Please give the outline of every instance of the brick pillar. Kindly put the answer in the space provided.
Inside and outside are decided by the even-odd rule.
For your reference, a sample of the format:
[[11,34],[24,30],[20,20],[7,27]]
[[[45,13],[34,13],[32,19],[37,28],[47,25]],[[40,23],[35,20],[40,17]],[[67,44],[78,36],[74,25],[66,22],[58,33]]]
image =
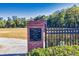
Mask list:
[[46,22],[43,20],[39,20],[35,21],[28,21],[27,28],[27,32],[28,38],[27,36],[28,42],[28,51],[30,51],[35,48],[45,48],[45,26]]

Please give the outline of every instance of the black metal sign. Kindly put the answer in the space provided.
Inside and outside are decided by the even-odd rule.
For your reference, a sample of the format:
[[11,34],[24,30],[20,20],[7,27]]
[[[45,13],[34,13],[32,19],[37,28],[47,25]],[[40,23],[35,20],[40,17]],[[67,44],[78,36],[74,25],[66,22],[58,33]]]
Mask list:
[[41,28],[30,28],[30,40],[33,41],[40,41],[41,39]]

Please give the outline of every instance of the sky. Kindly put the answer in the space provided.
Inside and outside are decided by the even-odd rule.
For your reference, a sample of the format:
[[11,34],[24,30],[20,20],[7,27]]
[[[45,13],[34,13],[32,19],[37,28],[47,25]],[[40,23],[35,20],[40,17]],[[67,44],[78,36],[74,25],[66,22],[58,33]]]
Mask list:
[[[73,3],[0,3],[0,17],[3,17],[5,19],[8,17],[14,16],[23,17],[27,18],[27,19],[31,17],[35,17],[39,15],[49,15],[58,10],[62,10],[61,9],[70,7],[74,5]],[[77,3],[77,5],[78,5],[78,4]]]

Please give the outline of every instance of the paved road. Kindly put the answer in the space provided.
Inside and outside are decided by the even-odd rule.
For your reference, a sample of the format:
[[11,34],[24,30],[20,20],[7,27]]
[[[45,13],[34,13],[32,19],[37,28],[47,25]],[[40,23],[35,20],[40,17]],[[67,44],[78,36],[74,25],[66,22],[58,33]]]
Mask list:
[[0,55],[3,54],[14,54],[23,53],[27,53],[27,40],[20,39],[10,38],[0,38]]

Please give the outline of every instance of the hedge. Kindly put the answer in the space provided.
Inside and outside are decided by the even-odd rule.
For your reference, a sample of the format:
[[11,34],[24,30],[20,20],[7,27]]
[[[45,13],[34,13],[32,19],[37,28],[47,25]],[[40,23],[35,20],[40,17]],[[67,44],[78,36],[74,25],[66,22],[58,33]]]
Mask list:
[[79,56],[79,46],[77,45],[73,45],[75,46],[55,46],[47,48],[41,48],[35,49],[30,52],[28,52],[28,56]]

